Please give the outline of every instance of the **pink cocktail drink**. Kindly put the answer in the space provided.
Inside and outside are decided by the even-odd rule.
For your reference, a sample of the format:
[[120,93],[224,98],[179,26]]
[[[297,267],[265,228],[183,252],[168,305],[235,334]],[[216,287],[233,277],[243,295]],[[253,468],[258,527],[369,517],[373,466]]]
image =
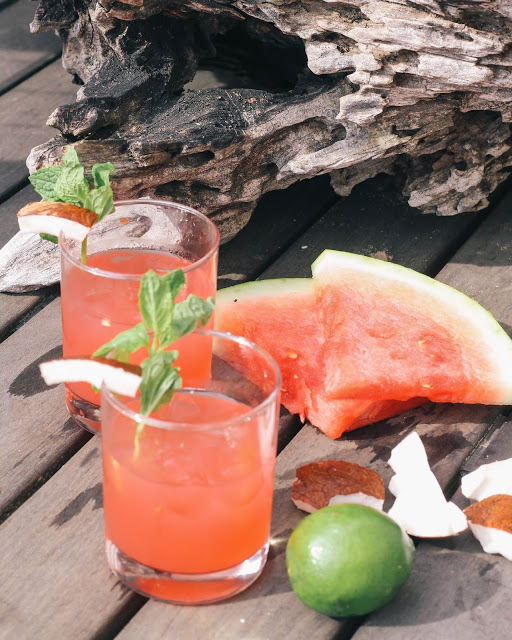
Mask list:
[[[131,588],[154,598],[181,603],[209,602],[222,599],[245,588],[257,578],[266,560],[270,527],[280,383],[279,372],[268,356],[245,343],[228,365],[214,355],[212,373],[200,388],[178,390],[169,403],[148,419],[137,416],[138,400],[117,397],[106,389],[102,389],[102,430],[104,506],[107,554],[111,569]],[[244,370],[248,362],[265,373],[263,386],[254,384],[252,375]],[[135,446],[137,424],[142,421],[145,425]],[[213,339],[236,343],[239,339],[231,336]],[[250,350],[249,359],[242,353]]]
[[[116,203],[116,211],[92,229],[88,239],[88,257],[85,266],[80,259],[80,243],[61,237],[61,276],[63,351],[65,357],[90,355],[120,332],[131,328],[142,320],[138,306],[138,295],[141,276],[151,268],[160,275],[178,268],[184,269],[186,284],[179,296],[178,301],[192,294],[205,298],[215,296],[218,248],[218,231],[210,220],[192,209],[171,203],[145,200]],[[66,402],[71,416],[82,426],[94,432],[99,432],[99,395],[86,383],[66,384]],[[205,373],[208,363],[196,356],[195,338],[187,335],[172,346],[180,350],[179,366],[185,383]],[[144,348],[133,354],[131,361],[137,365],[148,355]],[[157,234],[152,229],[152,216],[161,218],[163,229]]]

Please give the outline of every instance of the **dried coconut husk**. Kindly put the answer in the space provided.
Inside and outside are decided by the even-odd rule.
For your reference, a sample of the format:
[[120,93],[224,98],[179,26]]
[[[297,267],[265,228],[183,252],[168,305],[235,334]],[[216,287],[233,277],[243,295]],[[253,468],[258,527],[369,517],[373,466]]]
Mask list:
[[512,534],[512,496],[505,494],[498,494],[486,498],[467,507],[464,511],[467,518],[471,523],[505,531]]
[[381,476],[376,472],[351,462],[335,460],[314,462],[297,468],[296,475],[291,491],[291,498],[298,508],[311,513],[330,504],[337,504],[349,502],[363,504],[382,510],[385,494],[385,487]]
[[499,554],[512,561],[512,496],[505,494],[497,494],[488,497],[466,508],[465,513],[468,520],[470,529],[479,542],[486,553]]

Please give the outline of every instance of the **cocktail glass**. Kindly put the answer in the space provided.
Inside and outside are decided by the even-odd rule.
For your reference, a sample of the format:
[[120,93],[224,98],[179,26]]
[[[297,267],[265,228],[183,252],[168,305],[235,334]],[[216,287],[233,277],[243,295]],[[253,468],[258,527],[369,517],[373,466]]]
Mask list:
[[[185,273],[186,283],[177,301],[191,294],[202,297],[215,296],[218,258],[219,233],[213,222],[204,215],[188,207],[171,202],[141,199],[115,202],[115,211],[93,227],[87,239],[87,264],[81,263],[81,243],[61,235],[59,239],[61,250],[61,282],[63,349],[63,356],[89,356],[121,331],[131,328],[141,320],[138,305],[138,292],[142,275],[151,268],[160,275],[180,267]],[[65,385],[66,402],[70,415],[78,424],[95,433],[100,431],[100,396],[87,383],[70,383]],[[195,375],[198,363],[195,357],[195,337],[187,336],[175,343],[180,352],[179,366],[184,380]],[[144,348],[133,354],[131,362],[137,364],[147,356]]]
[[[222,600],[248,587],[261,573],[267,558],[272,502],[280,385],[280,373],[273,359],[261,349],[243,338],[208,330],[198,330],[196,334],[211,372],[209,376],[199,376],[191,386],[175,392],[170,403],[149,418],[138,414],[140,400],[117,395],[102,387],[102,437],[104,512],[107,559],[112,570],[128,587],[147,596],[180,604],[197,604]],[[143,430],[136,436],[140,423]]]

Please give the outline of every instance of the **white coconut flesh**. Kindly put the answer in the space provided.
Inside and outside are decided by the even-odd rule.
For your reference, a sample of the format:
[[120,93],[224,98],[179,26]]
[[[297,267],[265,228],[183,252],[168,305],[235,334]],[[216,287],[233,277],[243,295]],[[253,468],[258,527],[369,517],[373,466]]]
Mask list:
[[92,228],[75,221],[66,218],[53,215],[26,215],[18,217],[20,231],[24,233],[44,233],[58,237],[61,231],[63,232],[66,237],[82,242]]
[[496,494],[505,494],[512,495],[512,458],[480,466],[479,468],[463,477],[461,483],[461,489],[464,496],[470,499],[479,501]]
[[104,383],[111,391],[132,397],[136,394],[142,379],[141,375],[125,369],[121,366],[112,365],[99,360],[82,358],[63,358],[41,363],[39,367],[43,378],[46,384],[51,385],[66,382],[87,382],[99,389]]
[[430,468],[424,447],[417,433],[413,432],[408,436],[392,450],[389,463],[395,473],[389,484],[389,489],[396,499],[388,514],[392,518],[410,535],[421,537],[444,537],[456,535],[468,527],[466,516],[455,504],[446,501],[441,488]]
[[473,401],[491,404],[512,404],[512,341],[494,317],[473,299],[445,284],[406,267],[364,256],[326,249],[312,265],[313,279],[316,288],[332,285],[343,287],[344,283],[376,295],[383,291],[385,297],[391,297],[405,307],[417,311],[451,335],[454,341],[460,340],[467,353],[462,352],[461,357],[468,361],[468,376],[474,376],[472,369],[476,367],[477,376],[485,374],[482,390],[486,396],[485,400],[477,398]]
[[512,534],[503,530],[469,522],[469,527],[474,535],[480,543],[484,552],[492,554],[499,554],[512,561]]

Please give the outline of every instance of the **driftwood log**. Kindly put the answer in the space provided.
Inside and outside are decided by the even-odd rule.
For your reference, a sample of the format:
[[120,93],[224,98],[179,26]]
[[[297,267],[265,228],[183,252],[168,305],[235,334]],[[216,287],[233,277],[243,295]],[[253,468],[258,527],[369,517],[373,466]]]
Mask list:
[[[261,194],[327,172],[337,193],[347,195],[354,185],[382,171],[397,175],[410,205],[424,212],[448,215],[485,208],[488,195],[508,176],[511,164],[512,76],[512,0],[486,1],[458,0],[176,0],[40,0],[31,28],[35,32],[57,30],[63,42],[63,64],[79,85],[75,104],[60,106],[47,121],[60,132],[54,139],[32,150],[28,162],[30,170],[59,161],[64,145],[73,143],[85,165],[109,159],[116,165],[115,196],[129,197],[155,195],[188,203],[209,214],[219,225],[224,241],[244,226]],[[198,69],[217,70],[217,87],[200,86]]]

